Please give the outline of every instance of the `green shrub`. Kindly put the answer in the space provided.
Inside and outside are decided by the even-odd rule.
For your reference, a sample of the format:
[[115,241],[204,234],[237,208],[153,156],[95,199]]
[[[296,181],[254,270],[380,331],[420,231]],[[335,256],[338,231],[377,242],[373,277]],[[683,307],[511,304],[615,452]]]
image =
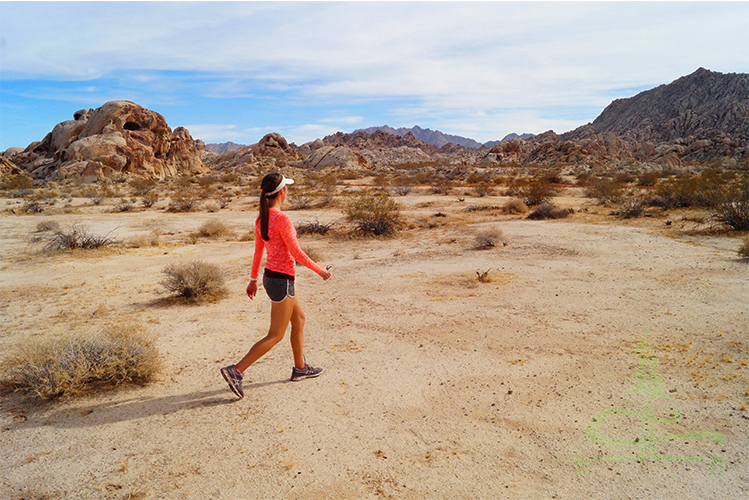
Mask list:
[[50,398],[80,393],[89,388],[101,385],[116,385],[126,382],[144,383],[153,380],[160,368],[160,361],[154,339],[132,325],[111,328],[95,335],[75,335],[60,339],[31,337],[8,351],[1,364],[4,377],[3,384],[14,390],[23,390],[32,392],[43,398]]
[[511,187],[509,191],[512,196],[519,198],[528,206],[534,206],[543,204],[549,202],[556,194],[550,185],[545,182],[536,180],[524,185]]
[[353,223],[360,232],[365,235],[385,236],[394,234],[401,227],[401,217],[399,204],[392,200],[385,194],[381,192],[373,194],[364,192],[345,204],[343,211],[349,221]]
[[216,300],[223,297],[228,293],[225,284],[224,274],[219,266],[201,261],[193,261],[183,264],[171,264],[165,267],[162,271],[163,276],[161,284],[168,292],[191,302],[197,302],[205,300]]
[[714,206],[710,212],[710,218],[715,223],[729,226],[736,230],[742,231],[749,230],[749,182],[737,182],[732,185],[722,190],[716,197],[717,199]]

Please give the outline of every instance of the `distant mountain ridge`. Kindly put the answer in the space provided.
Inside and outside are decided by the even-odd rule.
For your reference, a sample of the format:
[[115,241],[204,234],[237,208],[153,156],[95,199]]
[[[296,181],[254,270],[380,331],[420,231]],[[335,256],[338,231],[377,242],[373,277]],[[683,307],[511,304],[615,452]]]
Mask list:
[[523,139],[527,139],[534,136],[534,134],[525,134],[519,135],[514,133],[509,134],[499,141],[492,141],[482,144],[473,139],[444,133],[438,130],[425,129],[417,126],[410,128],[401,127],[396,129],[387,125],[382,126],[375,126],[364,129],[353,130],[352,134],[361,131],[371,134],[377,131],[381,131],[386,133],[403,137],[410,132],[417,139],[427,144],[435,145],[439,148],[449,143],[456,145],[477,149],[483,146],[491,147],[506,140],[511,140],[519,137]]
[[205,144],[205,147],[211,151],[218,154],[238,149],[246,145],[238,144],[230,141],[222,143],[213,143]]

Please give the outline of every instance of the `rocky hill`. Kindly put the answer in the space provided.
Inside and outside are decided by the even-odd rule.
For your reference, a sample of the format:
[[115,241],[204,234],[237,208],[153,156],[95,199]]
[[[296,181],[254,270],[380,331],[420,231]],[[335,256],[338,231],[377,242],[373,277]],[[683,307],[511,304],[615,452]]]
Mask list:
[[95,109],[83,109],[73,113],[73,119],[59,123],[40,141],[33,142],[26,149],[12,148],[3,155],[37,180],[59,180],[75,176],[84,180],[99,180],[117,173],[123,173],[155,178],[171,177],[180,173],[191,174],[207,173],[209,169],[201,161],[202,142],[193,140],[187,129],[179,127],[172,131],[163,116],[129,101],[111,101]]
[[749,74],[724,74],[700,68],[698,70],[667,85],[662,85],[629,98],[615,100],[591,123],[561,136],[561,140],[579,140],[610,133],[625,141],[637,149],[651,149],[675,153],[682,160],[704,161],[723,158],[746,159],[749,140]]

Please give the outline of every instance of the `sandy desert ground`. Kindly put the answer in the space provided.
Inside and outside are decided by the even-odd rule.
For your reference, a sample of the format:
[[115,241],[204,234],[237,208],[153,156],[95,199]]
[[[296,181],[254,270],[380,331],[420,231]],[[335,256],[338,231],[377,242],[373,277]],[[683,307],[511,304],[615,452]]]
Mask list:
[[[249,230],[256,214],[249,203],[215,213],[174,214],[155,209],[132,213],[111,213],[106,206],[84,208],[78,215],[0,215],[0,350],[38,337],[99,330],[110,323],[135,322],[156,336],[165,367],[157,382],[51,401],[20,393],[4,393],[0,405],[0,499],[371,499],[749,499],[749,264],[738,259],[739,240],[728,234],[689,232],[690,223],[674,218],[670,227],[661,218],[620,221],[597,215],[592,201],[575,197],[559,201],[578,210],[566,220],[536,222],[490,212],[465,215],[466,204],[501,204],[504,199],[414,195],[398,198],[417,227],[391,239],[299,238],[334,274],[326,283],[307,269],[299,269],[297,287],[307,314],[306,345],[308,362],[326,369],[320,378],[291,384],[291,350],[284,341],[246,373],[244,399],[239,400],[227,389],[218,368],[236,361],[267,329],[270,303],[262,292],[251,302],[245,295],[253,244],[238,237]],[[124,239],[160,231],[161,246],[48,255],[29,240],[39,221],[77,222]],[[164,265],[197,259],[222,265],[232,294],[222,301],[200,305],[168,303],[159,284]],[[187,234],[214,217],[235,228],[235,236],[189,243]],[[473,233],[488,226],[502,229],[506,245],[476,251]],[[293,220],[342,220],[340,210],[288,211]],[[653,398],[638,390],[660,377],[670,398]],[[476,272],[490,271],[490,283],[478,283]],[[632,377],[649,372],[647,380]]]

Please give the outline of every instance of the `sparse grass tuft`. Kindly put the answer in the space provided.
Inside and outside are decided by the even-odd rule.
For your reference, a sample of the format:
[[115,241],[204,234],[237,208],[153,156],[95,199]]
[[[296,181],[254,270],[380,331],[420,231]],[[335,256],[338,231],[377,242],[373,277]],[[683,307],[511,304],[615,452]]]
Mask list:
[[120,241],[110,236],[111,232],[104,235],[98,235],[90,233],[88,229],[73,222],[67,230],[53,230],[53,234],[47,238],[47,243],[44,248],[45,251],[58,251],[82,249],[95,249],[119,245]]
[[232,234],[232,230],[222,221],[218,219],[210,219],[205,222],[198,228],[197,235],[200,237],[204,237],[213,238]]
[[742,246],[738,249],[738,253],[741,258],[745,259],[749,259],[749,235],[743,237],[742,242]]
[[300,235],[313,234],[324,235],[328,233],[331,229],[333,227],[333,223],[321,223],[317,218],[314,222],[302,221],[296,228],[297,234]]
[[145,383],[151,381],[160,370],[160,361],[154,339],[133,326],[112,327],[96,335],[74,335],[61,339],[31,337],[8,352],[1,363],[5,378],[2,383],[13,390],[23,390],[32,392],[43,398],[53,398],[65,395],[73,395],[98,385],[116,385],[127,382]]
[[206,300],[217,300],[227,295],[224,274],[219,266],[201,261],[193,261],[183,264],[171,264],[162,269],[163,277],[161,284],[168,292],[191,302],[198,302]]
[[477,276],[477,280],[481,283],[488,283],[492,282],[492,279],[490,275],[490,270],[486,270],[488,271],[476,271]]

